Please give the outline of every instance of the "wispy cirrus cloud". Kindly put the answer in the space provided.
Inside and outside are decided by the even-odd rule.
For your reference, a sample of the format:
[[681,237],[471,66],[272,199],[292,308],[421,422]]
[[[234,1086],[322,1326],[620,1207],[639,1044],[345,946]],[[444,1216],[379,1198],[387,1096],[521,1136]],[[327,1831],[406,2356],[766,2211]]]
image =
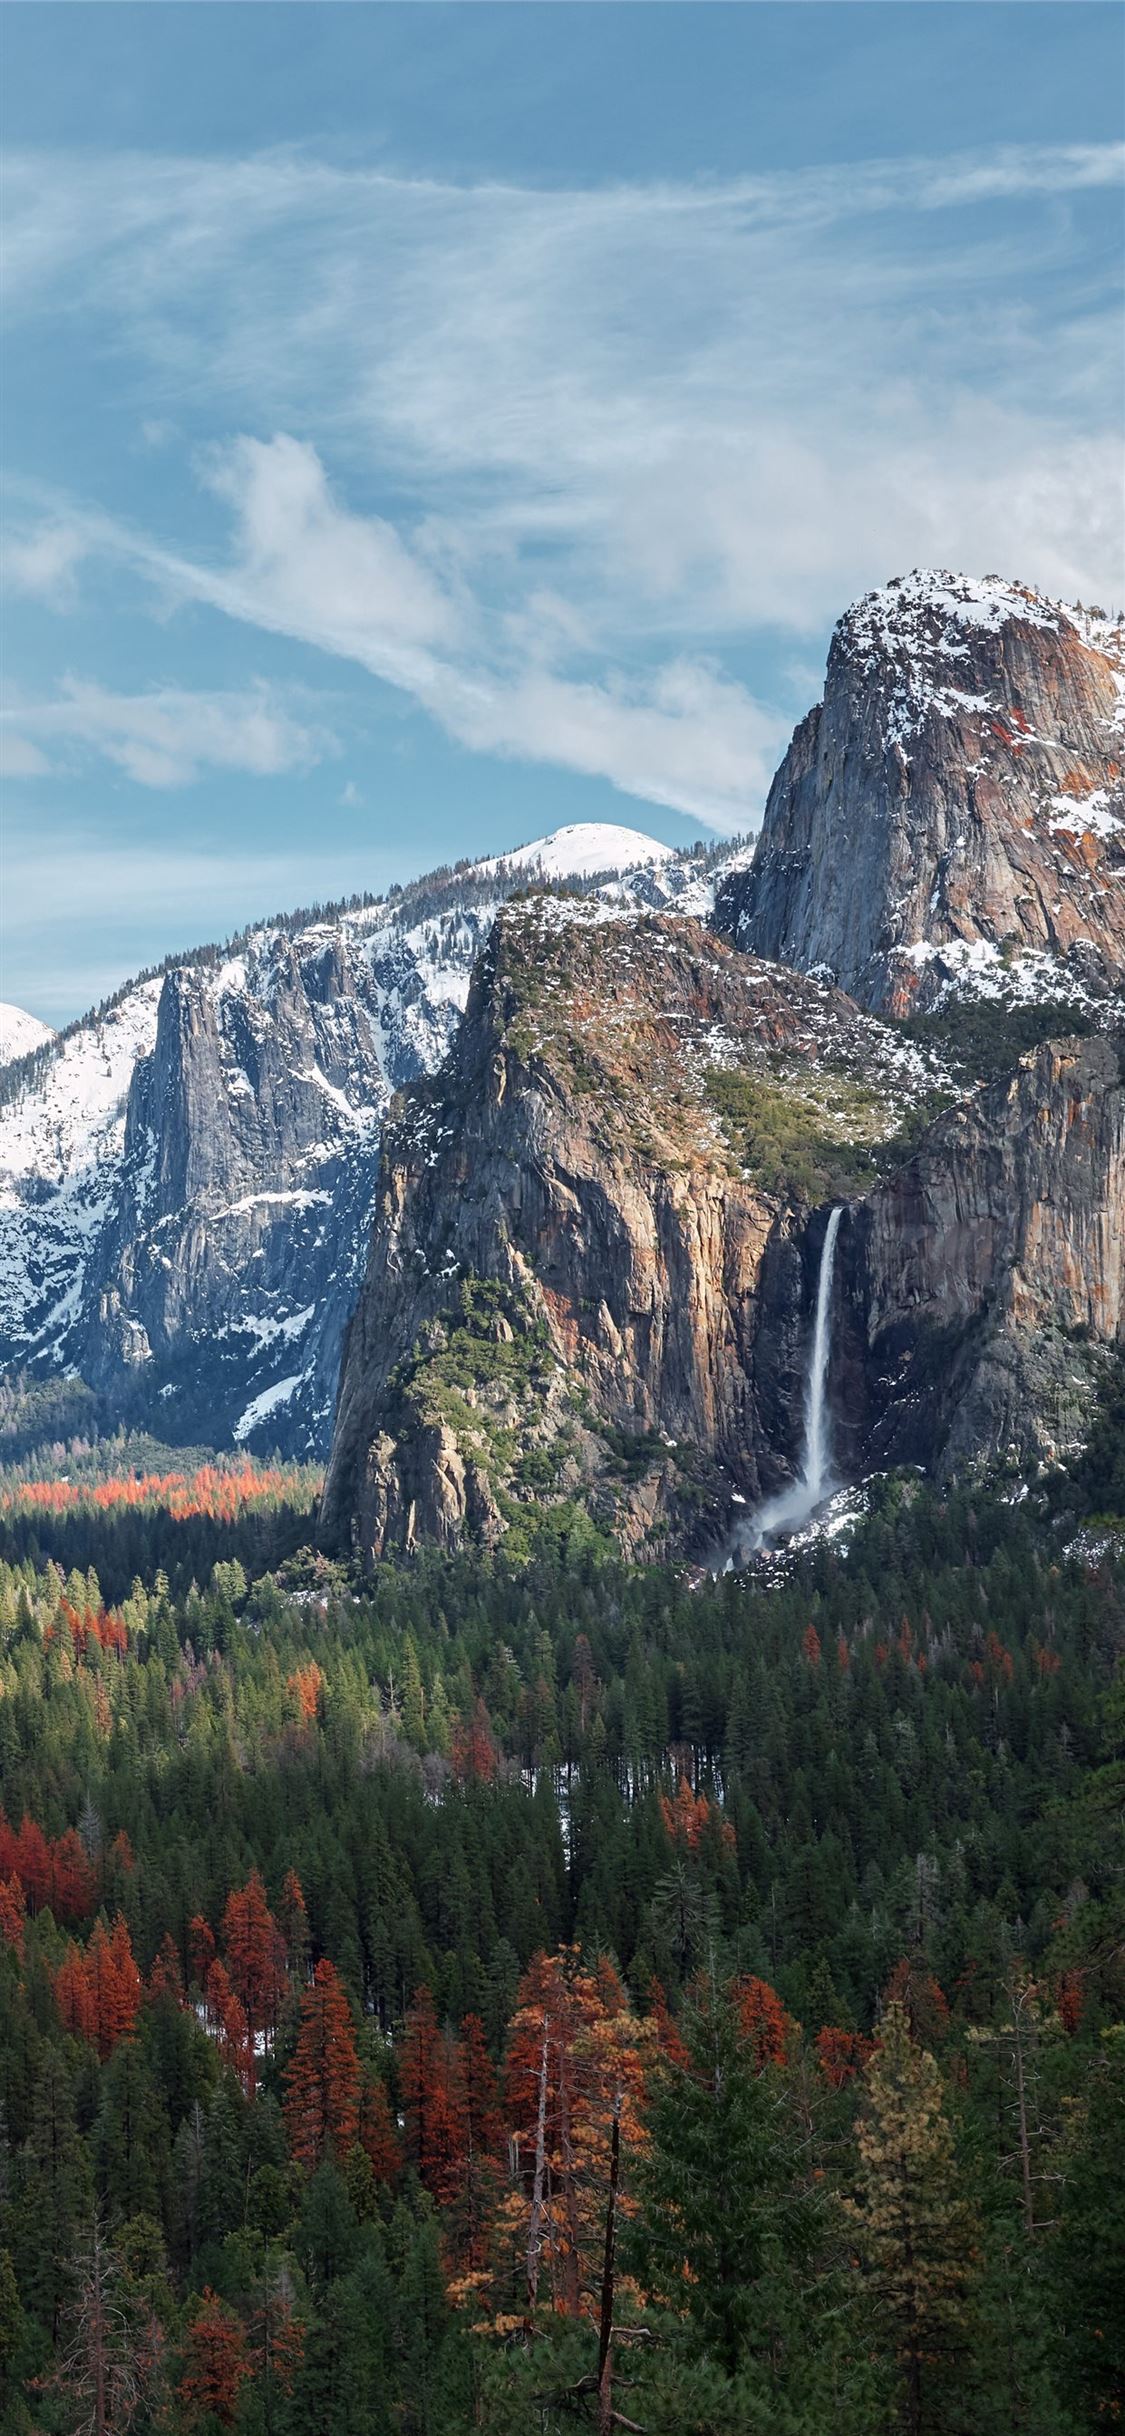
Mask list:
[[[408,693],[457,741],[476,751],[541,761],[609,779],[620,791],[688,813],[719,829],[740,829],[754,814],[789,726],[713,663],[683,655],[638,674],[567,675],[552,664],[560,642],[557,619],[544,615],[550,651],[521,633],[517,652],[497,648],[486,621],[458,588],[447,588],[381,519],[360,519],[334,501],[315,450],[282,434],[267,445],[245,439],[207,460],[206,480],[232,508],[232,551],[215,564],[171,552],[101,517],[84,527],[89,553],[117,559],[154,584],[165,603],[201,602],[254,627],[291,637],[356,663]],[[291,767],[317,757],[316,736],[256,695],[249,701],[187,693],[118,698],[70,680],[59,702],[9,712],[22,735],[64,735],[98,747],[148,785],[183,783],[205,765],[248,768]]]
[[310,767],[338,748],[330,731],[298,721],[264,685],[238,693],[193,692],[169,687],[126,696],[87,681],[69,677],[53,699],[6,705],[0,730],[0,750],[8,750],[10,775],[41,776],[51,773],[56,752],[84,751],[106,758],[142,786],[160,789],[185,786],[207,770],[233,770],[263,778]]
[[902,158],[723,181],[565,190],[420,180],[276,153],[241,161],[20,156],[8,174],[9,312],[95,324],[119,349],[122,390],[148,425],[197,410],[245,433],[202,452],[200,477],[230,517],[225,548],[58,505],[21,545],[49,593],[52,547],[64,598],[87,551],[139,572],[167,606],[191,602],[356,663],[407,694],[471,750],[554,762],[727,828],[753,819],[790,720],[742,683],[736,663],[757,634],[815,635],[864,586],[917,563],[1005,569],[1065,597],[1112,597],[1121,585],[1119,281],[1116,266],[1088,240],[1084,215],[1121,176],[1120,146],[1041,144],[935,160]]

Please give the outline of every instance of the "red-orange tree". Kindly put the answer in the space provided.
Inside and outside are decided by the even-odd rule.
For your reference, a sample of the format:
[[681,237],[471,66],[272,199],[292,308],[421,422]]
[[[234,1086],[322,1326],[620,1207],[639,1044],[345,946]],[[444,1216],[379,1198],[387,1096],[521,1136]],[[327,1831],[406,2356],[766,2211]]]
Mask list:
[[772,1986],[757,1977],[745,1976],[733,1982],[732,1996],[742,2034],[751,2049],[756,2069],[762,2071],[774,2066],[783,2067],[791,2060],[799,2034],[799,2027]]
[[206,2288],[200,2306],[186,2327],[183,2347],[184,2369],[179,2388],[180,2399],[192,2424],[210,2418],[224,2428],[234,2426],[240,2390],[250,2372],[245,2333],[240,2320],[224,2306],[212,2289]]
[[226,1905],[222,1924],[228,1975],[245,2011],[253,2057],[255,2037],[262,2033],[268,2042],[274,2030],[285,1989],[285,1941],[269,1906],[260,1872],[254,1868],[244,1887],[232,1891]]
[[[506,2111],[516,2150],[517,2184],[496,2213],[528,2309],[544,2300],[576,2317],[600,2284],[614,2154],[637,2155],[644,2146],[642,2115],[646,2069],[655,2048],[655,2031],[632,2014],[617,1974],[607,1961],[588,1968],[578,1948],[564,1948],[557,1956],[536,1956],[521,1982],[518,2008],[511,2025],[505,2071]],[[613,2186],[613,2207],[629,2207],[627,2190]]]
[[399,2068],[405,2118],[407,2156],[433,2198],[443,2207],[451,2201],[459,2185],[467,2136],[464,2094],[456,2049],[438,2024],[430,1989],[420,1986],[407,2013],[399,2053]]
[[325,1957],[317,1964],[312,1983],[301,1998],[300,2023],[295,2053],[286,2069],[285,2116],[292,2154],[299,2163],[312,2171],[329,2147],[342,2158],[357,2141],[360,2116],[360,2072],[354,2030],[346,1991],[333,1964]]

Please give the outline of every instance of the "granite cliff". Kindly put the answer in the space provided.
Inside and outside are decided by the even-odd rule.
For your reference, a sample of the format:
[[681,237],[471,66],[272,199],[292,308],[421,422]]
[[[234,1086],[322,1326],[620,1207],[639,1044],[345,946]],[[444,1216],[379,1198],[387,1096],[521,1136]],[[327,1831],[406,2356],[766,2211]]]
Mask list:
[[1101,1036],[1040,1046],[1008,1078],[957,1097],[947,1075],[829,986],[737,954],[696,925],[666,918],[606,923],[577,908],[531,903],[501,915],[475,978],[465,1022],[443,1074],[410,1092],[387,1124],[366,1282],[348,1336],[322,1522],[327,1542],[376,1556],[423,1541],[525,1539],[533,1517],[569,1529],[581,1510],[638,1553],[711,1544],[797,1465],[809,1324],[828,1209],[843,1200],[830,1384],[848,1470],[912,1461],[937,1469],[1013,1453],[1024,1461],[1057,1452],[1080,1436],[1105,1350],[1124,1336],[1125,1105],[1117,1049]]
[[1121,985],[1125,972],[1125,625],[1096,613],[1068,610],[1015,583],[918,573],[865,597],[842,617],[831,643],[823,701],[800,723],[770,791],[757,849],[720,889],[716,919],[740,948],[808,971],[821,968],[866,1007],[901,1015],[935,1004],[952,991],[1067,998]]

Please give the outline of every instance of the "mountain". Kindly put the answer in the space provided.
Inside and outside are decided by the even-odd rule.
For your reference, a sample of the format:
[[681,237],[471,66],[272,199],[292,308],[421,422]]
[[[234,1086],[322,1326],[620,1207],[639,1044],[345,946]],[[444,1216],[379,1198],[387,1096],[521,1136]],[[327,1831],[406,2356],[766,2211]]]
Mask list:
[[624,902],[711,905],[706,856],[674,853],[632,830],[586,827],[538,841],[514,855],[437,873],[385,898],[262,924],[225,949],[206,948],[130,985],[104,1007],[6,1068],[0,1086],[0,1353],[6,1365],[75,1372],[95,1390],[106,1416],[148,1426],[164,1439],[271,1445],[302,1454],[326,1447],[343,1329],[359,1288],[384,1115],[394,1091],[441,1064],[461,1018],[474,962],[504,898],[541,881],[610,889]]
[[1120,756],[1125,628],[1001,580],[915,574],[859,601],[835,630],[823,701],[801,724],[775,781],[757,846],[677,853],[627,827],[578,826],[374,899],[288,916],[139,978],[98,1011],[0,1071],[0,1355],[10,1367],[83,1380],[105,1416],[173,1440],[331,1454],[325,1531],[367,1547],[521,1529],[534,1505],[588,1507],[636,1549],[688,1543],[725,1526],[733,1502],[782,1488],[800,1461],[806,1350],[829,1208],[840,1202],[830,1377],[840,1455],[853,1474],[888,1461],[941,1466],[1013,1450],[1022,1460],[1073,1443],[1121,1317],[1120,1081],[1114,1038],[1125,962],[1125,813]]
[[29,1013],[14,1005],[0,1002],[0,1068],[26,1056],[43,1046],[53,1037],[51,1028]]
[[721,889],[716,918],[740,948],[808,970],[823,969],[864,1006],[901,1015],[933,1006],[951,994],[1083,999],[1125,978],[1125,622],[1055,604],[1017,583],[917,572],[865,597],[841,619],[831,643],[823,701],[801,721],[770,791],[758,846]]
[[474,978],[465,1020],[442,1074],[413,1089],[386,1131],[367,1277],[347,1342],[322,1518],[325,1541],[376,1556],[421,1540],[518,1539],[546,1512],[563,1529],[581,1505],[636,1554],[718,1543],[744,1507],[791,1478],[800,1460],[807,1351],[829,1208],[844,1203],[830,1379],[849,1468],[1050,1453],[1079,1434],[1106,1346],[1122,1335],[1125,1108],[1117,1051],[1101,1036],[1031,1051],[1012,1077],[961,1096],[939,1064],[821,980],[742,955],[693,921],[538,898],[501,912]]
[[490,858],[475,866],[482,875],[497,871],[503,867],[510,872],[522,872],[542,881],[614,876],[620,873],[638,873],[647,867],[665,865],[678,860],[675,850],[633,829],[611,824],[571,824],[502,858]]

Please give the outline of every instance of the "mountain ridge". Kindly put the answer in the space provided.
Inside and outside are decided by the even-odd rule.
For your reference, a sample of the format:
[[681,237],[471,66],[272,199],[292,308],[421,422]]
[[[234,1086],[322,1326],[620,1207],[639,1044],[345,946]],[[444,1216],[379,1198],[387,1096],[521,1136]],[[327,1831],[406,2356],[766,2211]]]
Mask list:
[[[677,851],[624,827],[580,823],[504,856],[446,866],[385,896],[298,910],[140,976],[94,1012],[0,1072],[0,1347],[9,1366],[86,1380],[106,1414],[164,1437],[312,1455],[328,1447],[345,1329],[362,1291],[385,1125],[400,1092],[437,1075],[454,1092],[458,1034],[505,904],[579,908],[550,918],[559,937],[590,941],[622,923],[671,971],[699,920],[710,926],[715,955],[751,948],[760,989],[787,998],[791,1024],[836,973],[859,994],[837,1000],[841,1040],[865,1021],[872,1075],[812,1088],[796,1054],[775,1043],[772,1071],[719,1054],[698,1113],[712,1150],[719,1141],[810,1250],[816,1211],[831,1193],[870,1206],[891,1132],[881,1082],[899,1060],[898,1126],[919,1129],[977,1078],[956,1043],[963,1008],[967,1041],[996,1033],[976,1076],[995,1073],[1009,1027],[1009,1064],[1051,1030],[1111,1028],[1125,945],[1120,908],[1125,840],[1116,725],[1125,695],[1125,629],[1096,612],[1067,610],[1007,581],[926,574],[900,579],[847,610],[832,639],[824,699],[800,724],[772,789],[759,841]],[[678,1059],[671,1033],[695,1015],[672,1001],[648,1011],[665,1044],[646,1084],[655,1105]],[[581,1098],[582,1006],[556,1080]],[[791,1458],[792,1394],[770,1405],[781,1474]],[[801,1314],[791,1299],[774,1365],[792,1370]],[[888,1436],[873,1413],[853,1431],[857,1459]],[[651,918],[682,924],[658,948]],[[587,995],[595,1012],[604,977],[592,971]]]
[[[359,1283],[383,1112],[400,1084],[440,1064],[462,1013],[473,963],[504,896],[538,883],[544,846],[564,864],[567,848],[548,838],[506,858],[443,867],[402,889],[269,921],[142,976],[0,1076],[0,1328],[7,1363],[75,1370],[94,1387],[111,1413],[170,1436],[317,1451],[326,1444],[343,1326]],[[640,833],[614,829],[596,874],[568,873],[566,885],[623,888],[641,901],[709,903],[706,854],[652,848],[633,873],[613,879],[618,840],[645,845]],[[590,856],[590,831],[577,834],[578,861]]]

